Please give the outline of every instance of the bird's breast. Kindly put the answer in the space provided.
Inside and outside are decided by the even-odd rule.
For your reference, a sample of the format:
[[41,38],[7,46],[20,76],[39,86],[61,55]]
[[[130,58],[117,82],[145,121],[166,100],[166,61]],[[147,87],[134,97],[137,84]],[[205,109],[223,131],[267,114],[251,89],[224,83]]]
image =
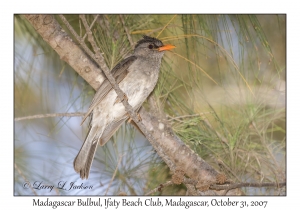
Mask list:
[[158,74],[157,74],[153,72],[146,71],[142,71],[136,72],[138,71],[131,71],[127,76],[120,84],[120,87],[126,95],[127,95],[129,104],[134,108],[138,108],[135,106],[140,106],[146,99],[153,90],[157,82],[158,78]]
[[[135,110],[141,106],[142,104],[153,90],[156,84],[158,79],[159,69],[140,69],[140,66],[144,65],[139,65],[135,66],[134,64],[130,67],[129,72],[125,78],[120,82],[119,86],[121,90],[125,93],[128,99],[128,102],[133,108]],[[123,104],[120,100],[117,100],[117,95],[115,91],[111,90],[106,96],[101,103],[102,104],[96,112],[98,112],[100,118],[106,118],[108,122],[118,119],[123,118],[126,113],[125,108]]]

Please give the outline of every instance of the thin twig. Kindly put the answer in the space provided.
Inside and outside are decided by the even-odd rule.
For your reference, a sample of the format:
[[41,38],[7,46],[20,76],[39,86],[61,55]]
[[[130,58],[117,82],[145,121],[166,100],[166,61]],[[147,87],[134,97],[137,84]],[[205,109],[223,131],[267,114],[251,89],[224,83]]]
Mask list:
[[219,139],[223,142],[228,145],[228,142],[230,142],[215,129],[213,127],[205,116],[203,116],[203,121],[211,130],[215,132]]
[[125,21],[123,16],[124,15],[120,14],[120,18],[124,28],[127,35],[127,37],[132,48],[133,50],[134,48],[134,42],[133,42],[128,29],[126,25],[125,26]]
[[176,117],[173,117],[169,115],[166,116],[171,119],[167,120],[170,121],[183,118],[197,117],[201,115],[199,114],[195,114],[191,115],[184,115]]
[[235,178],[239,181],[241,181],[238,175],[231,169],[229,169],[231,168],[227,166],[226,163],[225,163],[220,159],[215,159],[215,161],[219,166],[222,170],[224,170],[226,174],[230,173]]
[[107,193],[115,177],[118,170],[119,165],[122,159],[125,154],[121,155],[120,154],[118,162],[113,175],[106,190],[105,195],[107,195]]
[[167,181],[166,183],[162,184],[161,184],[157,187],[153,189],[144,195],[146,196],[150,195],[158,191],[162,190],[162,188],[172,185],[174,183],[171,181]]
[[[84,40],[79,36],[63,15],[59,15],[59,16],[63,22],[70,31],[71,33],[76,39],[84,50],[93,60],[97,61],[99,59],[97,58],[96,58],[95,54],[90,50],[84,42]],[[100,65],[99,66],[99,68],[105,67],[106,66],[107,70],[108,69],[106,65]],[[105,72],[102,68],[101,70],[104,72]],[[100,64],[98,62],[96,63]],[[104,58],[103,59],[104,61]]]
[[84,116],[85,113],[83,112],[77,112],[73,113],[59,113],[45,114],[41,114],[29,116],[16,118],[15,117],[14,121],[18,121],[34,119],[44,118],[53,117],[71,117]]
[[[99,16],[100,15],[96,15],[94,19],[89,28],[91,29]],[[84,37],[83,35],[83,39],[84,41],[87,35],[87,33],[85,33]]]
[[171,22],[177,15],[174,15],[170,20],[163,28],[159,33],[156,38],[158,38],[160,35]]
[[205,71],[205,70],[199,66],[194,62],[192,62],[192,61],[177,53],[173,52],[172,52],[173,54],[178,56],[182,58],[188,62],[192,64],[197,68],[201,70],[206,76],[207,77],[217,85],[219,84]]
[[253,127],[254,127],[256,131],[258,136],[259,136],[262,143],[267,150],[267,151],[271,157],[278,171],[279,169],[280,173],[281,175],[282,173],[282,171],[281,171],[279,166],[273,153],[271,152],[269,147],[264,140],[265,138],[264,139],[261,135],[261,133],[257,127],[255,122],[253,122],[251,123]]
[[[131,33],[132,35],[139,34],[144,34],[149,36],[152,35],[152,34],[157,32],[166,27],[164,26],[160,27],[154,29],[142,30],[132,31]],[[175,27],[174,28],[178,26],[175,24],[170,24],[167,26],[171,27]],[[166,37],[159,39],[162,41],[166,41],[164,40],[168,39],[168,37]]]
[[229,190],[238,188],[247,187],[259,187],[257,188],[266,187],[274,187],[281,188],[286,186],[286,182],[281,182],[283,183],[240,183],[225,185],[211,185],[210,188],[212,190]]
[[175,117],[173,117],[169,115],[167,115],[168,118],[172,118],[167,121],[169,121],[178,119],[183,118],[188,118],[192,117],[205,116],[206,114],[210,114],[213,112],[210,111],[208,112],[203,112],[199,114],[184,115],[179,116]]

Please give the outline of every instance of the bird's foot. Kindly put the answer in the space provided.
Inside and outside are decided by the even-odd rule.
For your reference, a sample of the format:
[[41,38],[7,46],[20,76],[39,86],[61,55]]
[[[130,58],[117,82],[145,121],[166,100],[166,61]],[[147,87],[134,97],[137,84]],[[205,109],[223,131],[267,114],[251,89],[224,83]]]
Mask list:
[[139,113],[137,113],[138,120],[139,122],[143,120],[142,119]]
[[123,97],[120,99],[121,98],[117,97],[114,103],[115,104],[123,101],[124,100],[128,101],[128,98],[126,94],[124,93]]
[[[138,122],[142,121],[142,119],[139,113],[138,114],[137,112]],[[131,123],[132,119],[129,115],[130,114],[126,114],[130,117],[129,118],[127,122],[127,123]]]

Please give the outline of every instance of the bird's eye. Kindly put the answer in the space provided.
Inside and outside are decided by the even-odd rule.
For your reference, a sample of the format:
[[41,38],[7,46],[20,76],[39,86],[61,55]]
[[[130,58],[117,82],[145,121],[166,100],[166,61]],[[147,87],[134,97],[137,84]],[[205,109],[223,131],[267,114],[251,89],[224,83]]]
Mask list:
[[148,47],[149,49],[153,49],[154,47],[151,43]]

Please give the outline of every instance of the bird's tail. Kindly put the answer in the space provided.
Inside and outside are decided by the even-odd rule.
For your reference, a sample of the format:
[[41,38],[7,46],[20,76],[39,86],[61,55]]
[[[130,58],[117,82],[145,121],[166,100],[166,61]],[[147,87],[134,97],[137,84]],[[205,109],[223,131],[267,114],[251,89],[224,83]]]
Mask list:
[[91,166],[98,144],[98,143],[103,132],[103,126],[91,126],[91,127],[83,144],[78,154],[74,160],[73,164],[75,172],[80,173],[81,180],[82,179],[88,179],[89,174]]

